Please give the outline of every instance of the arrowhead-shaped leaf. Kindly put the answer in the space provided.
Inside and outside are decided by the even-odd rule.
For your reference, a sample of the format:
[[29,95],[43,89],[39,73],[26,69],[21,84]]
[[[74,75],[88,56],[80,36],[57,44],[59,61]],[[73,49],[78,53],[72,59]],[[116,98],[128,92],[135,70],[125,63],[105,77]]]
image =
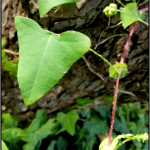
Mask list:
[[39,9],[40,15],[41,16],[45,14],[52,8],[58,5],[66,3],[71,3],[81,1],[79,0],[38,0]]
[[124,29],[128,27],[130,25],[136,21],[140,21],[146,24],[147,24],[147,23],[143,21],[145,16],[145,12],[142,12],[138,11],[137,6],[137,4],[135,3],[131,3],[127,4],[124,8],[120,8],[121,12],[121,16],[122,24],[124,28]]
[[62,113],[64,112],[60,112],[57,114],[57,118],[56,118],[58,122],[59,122],[63,125],[63,129],[64,127],[68,133],[73,136],[75,131],[75,124],[76,122],[79,118],[77,111],[78,110],[72,110],[70,111],[66,114]]
[[17,30],[18,37],[19,43],[19,55],[18,78],[19,86],[26,105],[30,105],[36,101],[40,98],[58,82],[69,69],[73,63],[79,59],[83,55],[88,51],[91,45],[90,39],[88,37],[81,33],[73,31],[68,31],[61,34],[57,35],[47,30],[43,30],[36,22],[28,18],[18,16],[15,19],[15,23]]

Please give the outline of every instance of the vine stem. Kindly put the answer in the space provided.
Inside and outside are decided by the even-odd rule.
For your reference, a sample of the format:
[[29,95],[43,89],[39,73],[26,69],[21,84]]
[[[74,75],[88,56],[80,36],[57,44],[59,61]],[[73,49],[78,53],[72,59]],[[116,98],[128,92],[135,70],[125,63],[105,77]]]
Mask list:
[[115,111],[117,99],[118,88],[119,82],[119,74],[117,74],[117,76],[115,88],[114,100],[113,105],[112,113],[111,124],[109,134],[109,138],[107,146],[109,147],[111,144],[111,140],[113,129],[114,119],[115,115]]
[[[111,124],[109,134],[109,138],[107,146],[109,147],[111,144],[111,140],[113,129],[114,122],[115,112],[116,105],[117,99],[118,88],[119,82],[119,74],[117,74],[116,84],[115,88],[114,99],[112,113]],[[136,24],[136,22],[135,22],[132,27],[130,32],[129,35],[128,39],[125,45],[125,47],[123,53],[121,57],[120,63],[123,63],[127,49],[129,45],[129,43],[133,34],[134,29]],[[118,71],[121,73],[121,70]]]
[[126,42],[124,50],[121,58],[120,63],[123,63],[127,49],[129,45],[129,43],[133,34],[136,23],[135,21],[134,23],[129,34],[129,36],[127,42]]
[[111,67],[119,74],[119,71],[115,69],[113,65],[101,55],[94,51],[95,50],[90,49],[88,49],[99,57],[104,61]]

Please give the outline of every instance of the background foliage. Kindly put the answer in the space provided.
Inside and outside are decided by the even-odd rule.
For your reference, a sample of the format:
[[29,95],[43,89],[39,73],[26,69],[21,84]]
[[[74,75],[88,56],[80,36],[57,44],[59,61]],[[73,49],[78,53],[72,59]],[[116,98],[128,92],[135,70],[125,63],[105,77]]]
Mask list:
[[[71,110],[74,112],[69,112],[66,114],[62,113],[64,117],[64,123],[68,115],[73,118],[75,118],[71,120],[78,120],[75,126],[75,133],[72,137],[67,130],[58,122],[62,122],[62,120],[59,120],[59,117],[55,118],[51,118],[48,120],[46,114],[42,110],[38,110],[36,114],[35,118],[32,122],[26,129],[21,129],[17,126],[19,125],[18,119],[14,117],[9,114],[4,114],[3,112],[2,119],[2,139],[7,145],[10,150],[21,150],[19,149],[28,150],[26,149],[35,150],[70,150],[68,149],[89,150],[98,149],[99,143],[106,135],[109,131],[109,127],[111,116],[110,111],[111,113],[111,106],[107,105],[98,107],[94,110],[88,109],[83,110],[79,115],[79,119],[76,115],[75,110]],[[113,137],[123,133],[125,134],[129,133],[136,134],[144,133],[148,133],[148,104],[133,103],[135,104],[124,104],[117,107],[116,111],[116,115],[114,124],[114,128]],[[118,150],[148,150],[148,141],[144,143],[134,140],[127,143],[121,146]],[[74,128],[74,124],[72,124],[72,128]],[[67,114],[74,114],[70,115]]]

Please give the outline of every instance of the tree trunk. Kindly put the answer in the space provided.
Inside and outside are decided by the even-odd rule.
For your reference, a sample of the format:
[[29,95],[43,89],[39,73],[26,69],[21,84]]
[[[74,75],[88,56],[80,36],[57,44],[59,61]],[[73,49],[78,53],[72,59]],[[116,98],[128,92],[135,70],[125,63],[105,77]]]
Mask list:
[[[67,111],[74,108],[78,108],[79,111],[83,109],[76,106],[76,99],[88,97],[92,100],[92,103],[84,107],[89,107],[94,108],[100,105],[107,104],[111,104],[103,100],[105,95],[113,97],[115,84],[115,80],[109,77],[108,69],[109,67],[104,61],[92,53],[88,51],[84,56],[84,57],[75,62],[70,69],[58,83],[37,102],[29,106],[25,106],[18,86],[17,79],[9,75],[5,70],[2,74],[2,109],[6,112],[10,112],[18,117],[22,121],[30,122],[32,119],[37,109],[44,109],[45,111],[50,117],[55,115],[59,111]],[[40,24],[42,28],[49,30],[56,33],[60,33],[69,30],[73,30],[81,32],[89,37],[92,43],[92,49],[98,43],[101,32],[108,26],[108,19],[102,11],[110,3],[116,0],[82,0],[78,3],[66,4],[61,5],[54,8],[47,14],[40,18],[38,9],[37,0],[27,0],[29,1],[21,0],[2,0],[2,37],[7,39],[8,43],[6,48],[15,52],[19,50],[18,46],[18,42],[14,20],[15,16],[25,16],[33,19]],[[148,74],[148,27],[139,22],[137,22],[133,36],[130,43],[130,48],[126,56],[125,61],[127,64],[129,72],[126,76],[120,80],[118,98],[118,104],[132,102],[148,102],[148,97],[149,81]],[[100,54],[113,64],[120,61],[121,55],[128,37],[131,26],[124,30],[122,26],[117,24],[120,20],[120,15],[119,13],[110,19],[110,26],[114,26],[103,32],[100,41],[107,40],[103,43],[100,43],[96,50]],[[17,59],[17,56],[11,54],[7,54],[9,60]],[[149,3],[145,3],[139,8],[145,8]],[[148,19],[148,12],[146,12],[146,22]],[[115,34],[117,36],[110,37]]]

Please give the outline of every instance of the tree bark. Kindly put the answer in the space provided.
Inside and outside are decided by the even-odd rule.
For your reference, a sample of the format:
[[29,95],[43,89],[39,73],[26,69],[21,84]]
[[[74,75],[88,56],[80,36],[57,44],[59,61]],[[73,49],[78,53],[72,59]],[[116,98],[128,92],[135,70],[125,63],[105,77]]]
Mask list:
[[[18,86],[17,79],[8,75],[8,73],[4,71],[2,73],[2,101],[3,111],[10,112],[18,117],[22,121],[30,122],[32,119],[37,109],[43,109],[51,117],[55,115],[59,111],[67,111],[76,107],[80,112],[83,108],[79,108],[76,104],[76,99],[88,97],[92,100],[92,104],[87,105],[84,108],[89,107],[94,108],[100,105],[108,104],[110,103],[104,101],[104,95],[113,96],[114,92],[115,80],[109,77],[108,69],[109,67],[104,61],[92,53],[88,51],[84,56],[84,57],[75,62],[70,69],[59,82],[38,101],[30,106],[25,106]],[[6,1],[2,0],[2,37],[7,39],[8,43],[6,48],[13,51],[19,51],[18,42],[14,20],[15,16],[25,16],[33,19],[40,24],[42,28],[49,30],[56,33],[60,33],[69,30],[73,30],[81,32],[91,38],[92,48],[97,44],[101,33],[108,26],[108,19],[102,11],[110,3],[116,0],[82,0],[78,3],[66,4],[61,5],[54,8],[47,14],[40,18],[38,9],[37,0],[27,0],[29,1],[20,0]],[[132,38],[130,43],[130,47],[126,56],[125,61],[128,67],[129,72],[124,78],[120,80],[118,98],[118,104],[132,102],[148,102],[149,77],[148,74],[148,27],[139,22],[138,21]],[[111,17],[110,26],[114,26],[116,27],[110,28],[103,33],[101,37],[101,41],[106,40],[106,41],[97,47],[96,51],[113,64],[120,61],[121,55],[128,37],[131,26],[124,30],[121,25],[115,25],[120,21],[119,12],[115,17]],[[12,60],[17,59],[17,56],[8,54],[8,59]],[[149,3],[145,3],[140,8],[146,7]],[[148,19],[148,12],[146,12],[146,22]],[[111,38],[112,34],[117,36]],[[121,37],[117,35],[121,33]]]

